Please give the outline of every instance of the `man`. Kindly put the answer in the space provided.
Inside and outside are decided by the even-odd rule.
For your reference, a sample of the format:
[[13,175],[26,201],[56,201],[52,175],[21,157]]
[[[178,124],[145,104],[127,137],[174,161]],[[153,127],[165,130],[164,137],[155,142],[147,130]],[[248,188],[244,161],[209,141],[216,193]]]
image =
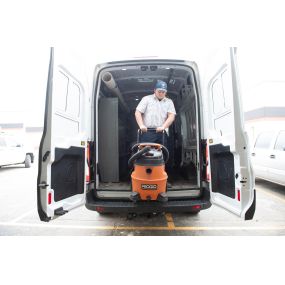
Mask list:
[[[174,105],[171,99],[166,98],[167,88],[167,84],[162,81],[157,81],[153,95],[145,96],[141,101],[137,107],[135,115],[137,123],[142,133],[141,136],[140,142],[146,142],[163,144],[163,136],[164,131],[168,132],[168,129],[175,120],[176,113]],[[164,141],[164,145],[167,146],[167,136],[165,135]],[[148,131],[149,128],[156,130],[153,131]]]

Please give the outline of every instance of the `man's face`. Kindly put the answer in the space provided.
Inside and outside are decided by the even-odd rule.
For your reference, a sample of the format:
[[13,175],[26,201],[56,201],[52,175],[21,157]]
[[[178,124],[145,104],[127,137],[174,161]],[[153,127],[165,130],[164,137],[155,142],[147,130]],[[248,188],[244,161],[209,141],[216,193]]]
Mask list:
[[155,94],[158,99],[160,99],[160,100],[165,98],[166,94],[166,92],[161,90],[155,89]]

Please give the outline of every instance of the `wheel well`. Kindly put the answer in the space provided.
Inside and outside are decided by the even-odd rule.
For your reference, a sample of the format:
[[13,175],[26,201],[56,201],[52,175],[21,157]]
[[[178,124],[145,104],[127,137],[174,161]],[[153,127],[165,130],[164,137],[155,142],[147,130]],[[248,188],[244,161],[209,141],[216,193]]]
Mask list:
[[34,160],[34,154],[32,153],[26,153],[27,156],[28,154],[31,158],[31,161],[33,164]]

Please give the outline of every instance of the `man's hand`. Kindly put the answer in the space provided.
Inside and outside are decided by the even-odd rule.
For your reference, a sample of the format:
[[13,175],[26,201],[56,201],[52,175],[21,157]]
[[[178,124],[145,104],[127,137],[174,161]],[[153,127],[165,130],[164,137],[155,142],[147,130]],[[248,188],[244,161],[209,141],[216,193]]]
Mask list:
[[143,125],[141,127],[140,125],[140,130],[145,133],[147,132],[147,127]]
[[157,133],[160,133],[164,131],[165,130],[164,127],[158,127],[156,130]]

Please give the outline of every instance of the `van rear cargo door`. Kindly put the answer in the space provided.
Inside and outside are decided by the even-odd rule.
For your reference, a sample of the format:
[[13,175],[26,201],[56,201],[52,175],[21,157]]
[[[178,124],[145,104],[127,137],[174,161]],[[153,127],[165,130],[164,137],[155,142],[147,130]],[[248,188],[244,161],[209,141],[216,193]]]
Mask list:
[[53,48],[51,48],[50,61],[46,99],[44,130],[40,146],[39,155],[38,185],[37,190],[38,213],[42,221],[48,221],[64,214],[85,203],[86,181],[86,148],[87,138],[85,117],[87,113],[86,107],[87,85],[84,72],[81,66],[77,63],[72,55],[69,55],[65,52],[61,53]]
[[208,177],[210,184],[211,202],[222,207],[235,214],[247,220],[252,219],[255,211],[255,201],[254,178],[250,160],[250,153],[247,136],[244,130],[244,123],[237,66],[236,48],[229,48],[222,50],[216,51],[211,57],[207,63],[204,90],[207,96],[208,111],[207,109],[209,127],[208,130],[208,153],[209,173]]

